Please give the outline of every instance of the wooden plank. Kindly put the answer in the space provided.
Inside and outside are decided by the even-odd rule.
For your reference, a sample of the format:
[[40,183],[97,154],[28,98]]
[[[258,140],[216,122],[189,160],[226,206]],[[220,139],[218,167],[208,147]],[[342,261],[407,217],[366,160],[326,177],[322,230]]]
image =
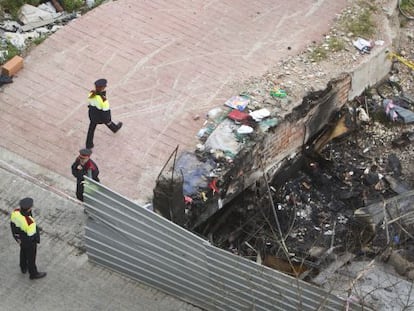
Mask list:
[[314,283],[318,285],[322,285],[328,281],[336,271],[348,262],[352,260],[357,255],[350,253],[347,252],[341,256],[336,260],[330,264],[327,268],[319,273],[312,281]]

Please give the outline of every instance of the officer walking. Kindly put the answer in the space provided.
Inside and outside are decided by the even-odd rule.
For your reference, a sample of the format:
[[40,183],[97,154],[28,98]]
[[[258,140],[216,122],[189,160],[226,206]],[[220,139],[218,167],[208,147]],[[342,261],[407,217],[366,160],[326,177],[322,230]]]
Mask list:
[[82,201],[84,200],[83,195],[84,187],[83,182],[84,184],[84,174],[96,181],[99,182],[98,174],[99,176],[99,170],[96,164],[90,157],[93,152],[89,149],[81,149],[79,152],[79,155],[75,160],[71,167],[73,176],[76,177],[77,181],[76,195],[79,200]]
[[36,254],[37,246],[40,242],[40,236],[38,228],[34,219],[32,216],[33,199],[28,197],[27,197],[19,201],[20,208],[14,210],[11,214],[11,219],[10,224],[13,237],[20,246],[20,267],[23,274],[29,271],[30,279],[38,279],[46,276],[46,272],[38,272],[36,265]]
[[91,149],[95,146],[93,142],[95,129],[98,124],[104,124],[115,134],[122,126],[122,122],[114,123],[111,118],[111,112],[108,99],[106,97],[106,93],[107,79],[100,79],[95,82],[95,90],[90,91],[88,98],[89,116],[90,122],[87,135],[86,144],[86,148]]

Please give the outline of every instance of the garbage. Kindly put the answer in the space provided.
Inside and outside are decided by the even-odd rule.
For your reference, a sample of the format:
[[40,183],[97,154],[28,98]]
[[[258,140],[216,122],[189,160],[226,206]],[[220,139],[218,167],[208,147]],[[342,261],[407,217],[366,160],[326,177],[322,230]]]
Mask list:
[[190,196],[186,196],[185,194],[184,199],[184,203],[187,205],[192,205],[190,204],[194,201],[193,200]]
[[362,53],[367,53],[368,55],[373,47],[373,43],[372,43],[369,41],[362,38],[357,38],[357,40],[355,41],[353,41],[353,45]]
[[183,191],[184,195],[190,196],[198,192],[199,188],[207,187],[208,183],[208,175],[211,170],[216,166],[212,161],[208,162],[202,162],[194,155],[190,153],[183,153],[177,160],[175,170],[180,174],[178,175],[183,175]]
[[95,4],[95,0],[86,0],[86,4],[88,8],[92,8]]
[[223,111],[220,107],[218,107],[211,109],[207,114],[207,118],[213,120],[217,119],[221,115]]
[[250,100],[248,97],[244,96],[234,96],[232,97],[226,101],[224,105],[228,106],[228,107],[242,111],[248,106]]
[[263,120],[260,122],[259,123],[259,127],[262,132],[266,132],[270,128],[274,127],[279,124],[279,120],[277,118],[273,118],[269,119],[270,118]]
[[240,134],[249,134],[253,132],[255,130],[251,127],[246,125],[244,125],[240,126],[237,130],[237,133]]
[[7,41],[19,50],[23,50],[26,46],[25,42],[26,40],[26,39],[25,35],[20,33],[14,32],[8,32],[4,33],[4,37],[5,37]]
[[394,122],[401,121],[405,123],[409,123],[414,122],[414,112],[411,111],[405,108],[399,106],[392,100],[388,99],[384,99],[383,102],[383,107],[387,116],[390,120]]
[[12,77],[10,77],[6,75],[1,74],[0,77],[0,86],[2,86],[2,85],[7,83],[11,83],[13,82]]
[[363,122],[369,122],[370,120],[370,119],[367,113],[364,108],[360,107],[359,106],[356,110],[358,117],[359,120]]
[[257,110],[250,112],[250,116],[257,122],[259,122],[263,119],[271,115],[268,109],[264,108],[263,108],[259,110]]
[[394,174],[394,176],[400,176],[402,172],[402,168],[401,163],[396,154],[393,153],[388,156],[388,167]]
[[218,187],[217,186],[217,180],[218,179],[214,178],[213,179],[208,185],[208,186],[213,192],[213,196],[216,193],[220,193],[220,191]]
[[242,122],[242,123],[247,121],[250,119],[250,115],[248,113],[237,110],[232,110],[228,115],[229,118],[235,121]]
[[206,129],[208,128],[202,128],[198,131],[197,136],[197,137],[201,138],[204,137],[208,130]]
[[281,89],[275,89],[271,91],[270,90],[270,95],[274,98],[283,98],[287,97],[287,94],[285,90]]
[[209,150],[220,150],[224,152],[229,152],[232,154],[237,154],[242,146],[237,140],[234,134],[235,127],[237,127],[232,120],[226,119],[218,125],[216,129],[210,134],[205,143],[206,149]]

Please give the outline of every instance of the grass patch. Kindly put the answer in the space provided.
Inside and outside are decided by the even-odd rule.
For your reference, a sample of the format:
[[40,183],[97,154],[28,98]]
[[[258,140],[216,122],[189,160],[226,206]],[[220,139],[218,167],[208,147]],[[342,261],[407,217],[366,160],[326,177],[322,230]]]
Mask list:
[[44,35],[43,35],[39,37],[34,39],[33,41],[32,39],[32,43],[35,45],[38,45],[42,43],[48,36]]
[[343,40],[341,38],[335,37],[331,37],[325,40],[327,41],[324,44],[317,46],[314,47],[310,53],[309,57],[311,61],[318,62],[322,61],[327,59],[328,57],[329,52],[337,52],[342,50],[345,48],[345,44]]
[[6,62],[12,58],[17,55],[21,55],[21,51],[16,47],[8,41],[4,42],[1,47],[0,60],[0,64],[2,64]]
[[335,52],[343,50],[345,48],[345,44],[343,39],[336,37],[329,37],[331,38],[327,39],[327,42],[329,49],[330,50]]
[[325,48],[321,46],[314,47],[309,57],[312,61],[318,62],[324,60],[328,57],[328,52]]
[[85,1],[83,0],[64,0],[63,3],[63,7],[66,12],[71,12],[78,11],[84,7],[85,5]]
[[344,21],[344,25],[347,32],[351,32],[355,36],[366,38],[371,38],[374,34],[376,29],[375,24],[372,17],[372,12],[366,8],[362,8],[356,15],[347,17],[349,18]]
[[401,1],[399,4],[399,8],[401,13],[406,17],[410,18],[414,18],[414,1],[412,0],[401,0]]
[[14,56],[19,55],[20,55],[20,50],[8,41],[7,42],[7,47],[6,52],[7,50],[7,55],[5,61],[7,61],[14,57]]
[[29,4],[35,6],[37,6],[43,1],[39,0],[0,0],[0,7],[6,12],[10,14],[11,14],[14,19],[17,19],[19,9],[25,4]]

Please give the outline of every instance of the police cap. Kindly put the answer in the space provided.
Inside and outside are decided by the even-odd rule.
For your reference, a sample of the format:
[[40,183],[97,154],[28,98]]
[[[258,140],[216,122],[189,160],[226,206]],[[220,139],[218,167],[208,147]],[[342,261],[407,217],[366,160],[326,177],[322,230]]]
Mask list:
[[79,151],[80,157],[88,158],[92,154],[92,150],[90,149],[85,148],[80,150]]
[[97,80],[96,80],[94,84],[95,84],[96,87],[106,87],[107,85],[107,80],[105,79],[99,79]]
[[32,207],[33,205],[33,199],[29,197],[27,197],[22,199],[21,199],[19,203],[21,209],[26,210]]

